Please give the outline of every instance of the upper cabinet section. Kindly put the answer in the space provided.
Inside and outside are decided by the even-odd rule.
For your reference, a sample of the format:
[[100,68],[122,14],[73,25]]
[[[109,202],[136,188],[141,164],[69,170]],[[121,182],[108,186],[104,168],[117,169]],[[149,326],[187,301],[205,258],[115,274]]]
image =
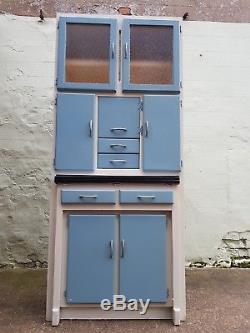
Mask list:
[[123,90],[128,91],[132,90],[139,91],[180,91],[180,81],[179,68],[180,64],[179,45],[180,26],[179,21],[143,19],[125,19],[123,26]]
[[58,53],[58,71],[57,88],[62,89],[95,90],[108,90],[115,91],[116,83],[116,45],[117,23],[115,19],[78,17],[59,17],[59,24]]
[[129,18],[121,16],[113,17],[95,17],[79,16],[67,17],[63,16],[59,18],[57,80],[57,89],[62,90],[99,91],[109,91],[116,92],[119,86],[118,92],[133,92],[180,92],[180,22],[167,19]]

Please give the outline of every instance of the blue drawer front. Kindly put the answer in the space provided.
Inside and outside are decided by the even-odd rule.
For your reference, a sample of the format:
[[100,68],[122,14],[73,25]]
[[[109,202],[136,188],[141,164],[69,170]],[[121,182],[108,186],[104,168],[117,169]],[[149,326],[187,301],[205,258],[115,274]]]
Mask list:
[[137,139],[99,139],[99,143],[98,148],[99,153],[139,153],[139,140]]
[[137,190],[139,191],[131,190],[120,190],[120,203],[143,203],[147,204],[151,203],[156,204],[161,204],[163,203],[168,204],[172,204],[173,202],[173,192],[171,191],[159,190],[154,191],[152,190]]
[[116,138],[139,138],[139,130],[140,124],[139,119],[140,109],[139,111],[140,103],[140,99],[136,97],[128,98],[130,97],[99,97],[99,137]]
[[106,203],[115,204],[115,191],[113,190],[102,190],[104,191],[98,190],[67,190],[62,190],[61,193],[61,201],[63,204],[66,203],[78,203],[82,204],[87,203],[94,203],[92,204],[99,203]]
[[137,154],[98,154],[98,168],[109,169],[132,169],[139,168],[139,155]]

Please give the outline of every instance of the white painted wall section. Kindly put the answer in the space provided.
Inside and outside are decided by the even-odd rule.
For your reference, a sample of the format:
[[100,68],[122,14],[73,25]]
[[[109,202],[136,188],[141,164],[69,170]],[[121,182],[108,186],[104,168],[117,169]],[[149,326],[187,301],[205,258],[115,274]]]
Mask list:
[[[183,222],[186,226],[186,258],[188,262],[215,260],[221,258],[230,260],[230,256],[250,256],[250,203],[250,79],[250,24],[197,22],[183,22],[183,119],[184,167],[182,178],[184,189],[183,212]],[[53,98],[56,24],[54,19],[47,19],[45,23],[38,23],[37,18],[0,15],[0,22],[0,168],[0,264],[42,266],[47,262],[48,208],[49,188],[51,173],[53,125]]]

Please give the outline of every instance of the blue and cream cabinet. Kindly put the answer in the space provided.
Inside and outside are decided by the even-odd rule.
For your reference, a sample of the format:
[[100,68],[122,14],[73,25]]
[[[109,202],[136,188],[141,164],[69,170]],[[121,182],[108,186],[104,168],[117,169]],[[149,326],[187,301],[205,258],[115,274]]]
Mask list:
[[[54,175],[51,198],[47,309],[47,319],[57,326],[61,319],[173,319],[177,326],[185,317],[185,291],[182,231],[180,208],[181,194],[180,174],[182,166],[181,151],[181,92],[182,88],[180,64],[181,47],[181,20],[154,17],[71,15],[59,15],[57,22],[57,42],[55,124]],[[102,299],[108,299],[113,305],[113,297],[118,294],[124,295],[128,301],[132,299],[150,300],[148,311],[142,316],[139,311],[116,311],[112,309],[105,312],[100,306]]]

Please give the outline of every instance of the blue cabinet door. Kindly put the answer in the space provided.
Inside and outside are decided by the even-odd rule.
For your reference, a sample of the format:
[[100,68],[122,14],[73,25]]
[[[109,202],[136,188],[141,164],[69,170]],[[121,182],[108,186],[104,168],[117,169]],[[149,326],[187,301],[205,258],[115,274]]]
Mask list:
[[167,223],[166,216],[162,215],[120,215],[120,239],[121,243],[120,260],[120,294],[124,295],[128,298],[138,299],[141,298],[145,300],[149,298],[152,302],[166,302],[167,298],[167,246],[166,242],[167,236]]
[[113,293],[113,283],[114,261],[113,257],[114,225],[115,217],[112,215],[103,216],[97,215],[69,215],[68,219],[68,242],[67,265],[66,300],[69,303],[99,303],[103,298],[112,299]]
[[116,66],[118,50],[116,45],[117,23],[116,19],[104,18],[76,17],[60,17],[58,24],[59,28],[58,37],[58,42],[57,85],[58,89],[97,90],[116,90]]
[[123,69],[123,91],[180,91],[180,53],[179,49],[180,45],[180,21],[145,19],[125,19],[123,25],[122,53]]
[[143,111],[144,109],[144,118],[143,149],[143,170],[148,171],[180,171],[180,105],[179,96],[175,95],[169,96],[152,96],[148,95],[144,97]]
[[95,99],[95,95],[73,94],[63,94],[58,94],[57,100],[56,121],[56,145],[55,168],[57,170],[75,170],[80,171],[89,170],[93,170],[93,144],[94,140],[93,135],[93,119]]
[[99,97],[98,116],[99,114],[99,138],[139,138],[139,131],[140,123],[139,119],[140,113],[140,98],[136,97]]

